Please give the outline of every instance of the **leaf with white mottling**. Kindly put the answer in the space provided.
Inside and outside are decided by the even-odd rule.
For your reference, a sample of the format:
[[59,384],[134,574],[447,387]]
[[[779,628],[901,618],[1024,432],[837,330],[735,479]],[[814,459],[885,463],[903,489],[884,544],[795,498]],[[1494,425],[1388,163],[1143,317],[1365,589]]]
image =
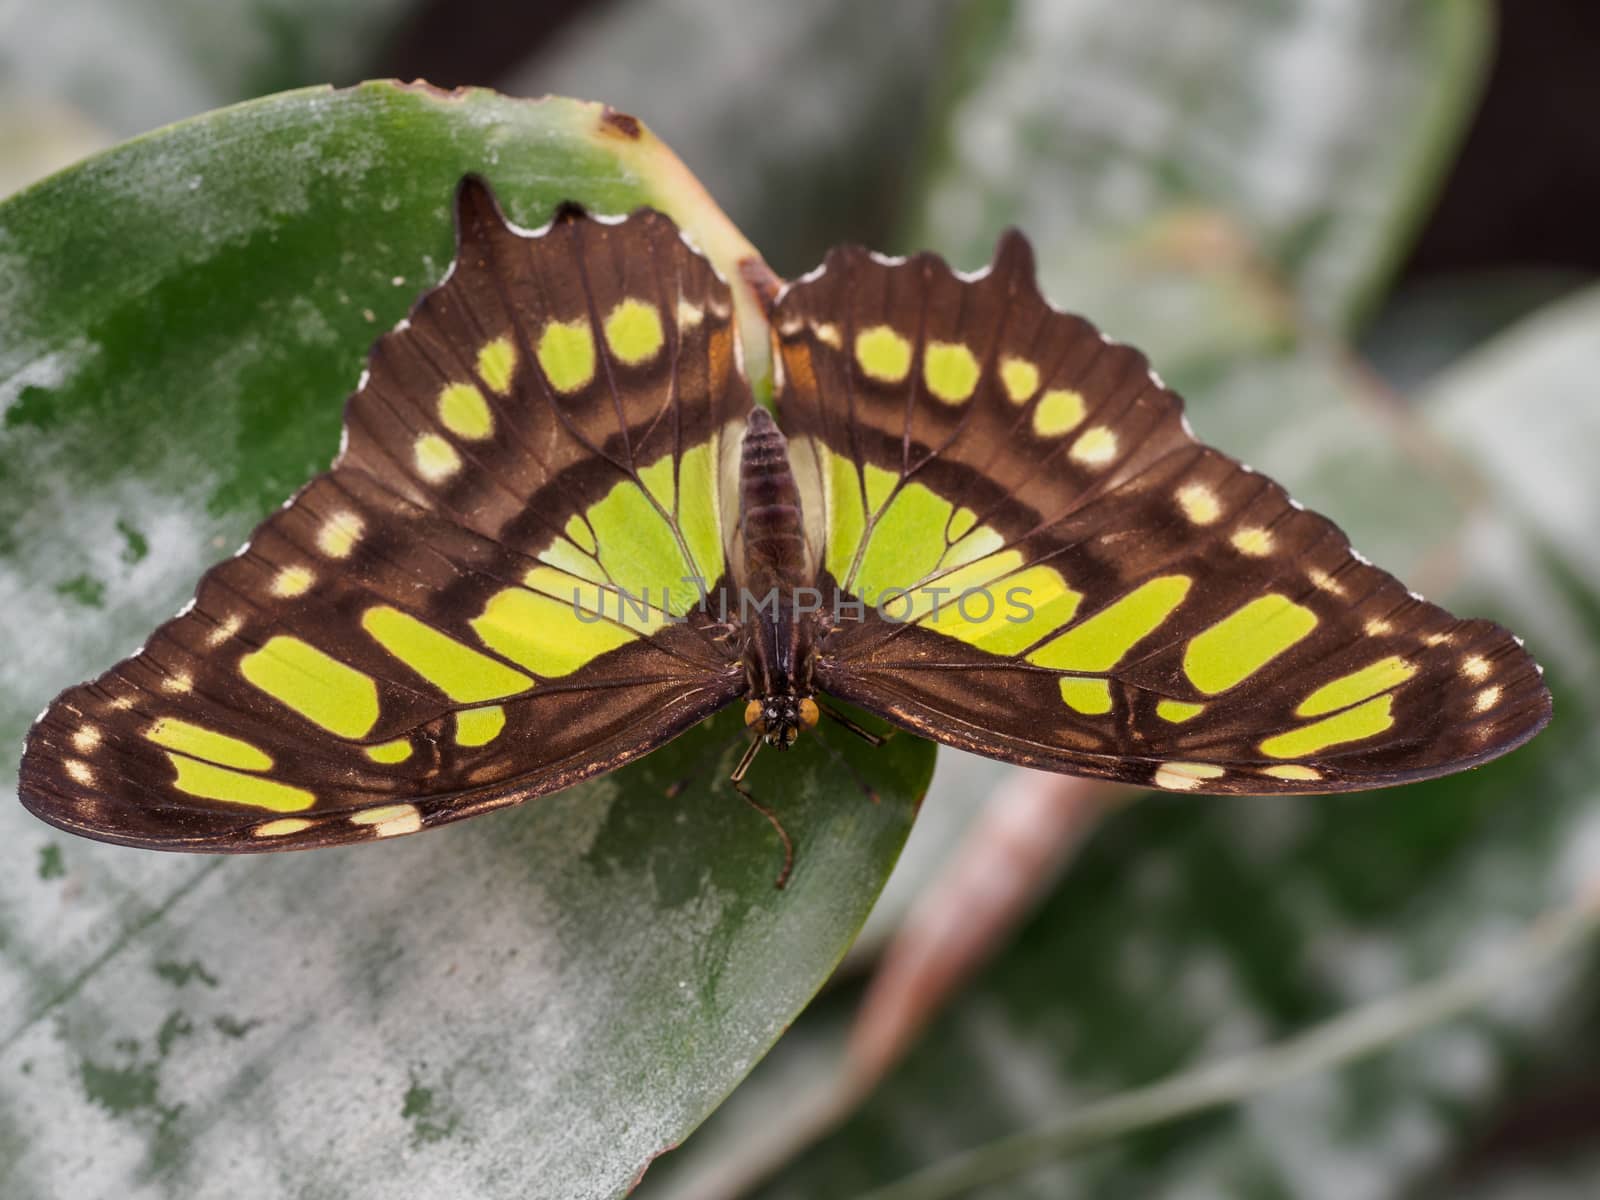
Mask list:
[[[0,806],[9,869],[0,872],[0,1195],[25,1200],[71,1196],[162,1197],[616,1196],[700,1122],[782,1032],[844,954],[892,867],[931,769],[932,749],[910,738],[840,747],[853,772],[812,744],[755,767],[751,785],[782,812],[799,857],[787,892],[772,888],[782,855],[769,826],[724,785],[743,728],[734,712],[618,773],[556,797],[395,843],[241,861],[146,853],[68,838],[11,805]],[[608,214],[650,204],[674,216],[731,279],[752,249],[648,130],[635,139],[596,105],[380,85],[285,94],[193,120],[96,157],[0,204],[0,688],[0,735],[12,746],[50,695],[118,658],[191,593],[195,577],[333,455],[342,407],[371,341],[442,275],[451,256],[450,196],[464,171],[485,173],[513,217],[535,226],[566,199]],[[763,372],[764,327],[741,290],[753,375]],[[879,792],[868,804],[854,771]]]

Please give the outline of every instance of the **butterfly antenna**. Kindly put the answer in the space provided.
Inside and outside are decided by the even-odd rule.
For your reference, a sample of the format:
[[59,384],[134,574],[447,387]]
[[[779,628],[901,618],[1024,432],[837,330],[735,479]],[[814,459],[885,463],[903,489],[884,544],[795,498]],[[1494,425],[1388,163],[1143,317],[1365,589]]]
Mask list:
[[755,738],[750,743],[730,777],[730,783],[750,807],[762,815],[770,824],[779,838],[784,852],[784,863],[774,885],[779,890],[784,888],[792,872],[794,857],[794,850],[791,838],[774,812],[756,800],[743,782],[746,774],[762,743],[760,738]]

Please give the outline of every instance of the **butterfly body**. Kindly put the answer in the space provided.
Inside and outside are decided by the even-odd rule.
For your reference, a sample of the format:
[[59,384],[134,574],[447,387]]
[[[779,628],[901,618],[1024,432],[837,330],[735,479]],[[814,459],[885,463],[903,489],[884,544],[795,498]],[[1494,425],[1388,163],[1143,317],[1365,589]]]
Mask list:
[[789,460],[787,440],[765,409],[752,409],[741,444],[739,533],[742,537],[742,554],[734,556],[740,570],[729,605],[738,616],[747,682],[747,724],[758,729],[767,744],[784,750],[793,744],[800,730],[816,724],[813,676],[814,657],[822,592],[816,588],[815,564],[806,543],[801,499]]
[[1177,398],[1139,353],[1043,300],[1026,240],[1006,234],[989,268],[964,277],[930,254],[892,261],[846,246],[769,302],[777,417],[757,406],[744,374],[729,285],[660,212],[597,220],[567,207],[539,232],[512,226],[483,182],[469,176],[457,194],[458,255],[446,279],[375,345],[347,412],[340,456],[200,581],[194,601],[127,660],[59,695],[29,733],[20,775],[21,801],[44,820],[89,837],[153,848],[231,852],[306,848],[409,833],[549,793],[628,762],[740,701],[759,745],[791,746],[836,697],[919,734],[1004,761],[1184,792],[1339,792],[1428,778],[1482,763],[1527,741],[1550,719],[1550,697],[1521,643],[1492,621],[1456,618],[1359,556],[1335,524],[1293,502],[1279,485],[1194,438]]

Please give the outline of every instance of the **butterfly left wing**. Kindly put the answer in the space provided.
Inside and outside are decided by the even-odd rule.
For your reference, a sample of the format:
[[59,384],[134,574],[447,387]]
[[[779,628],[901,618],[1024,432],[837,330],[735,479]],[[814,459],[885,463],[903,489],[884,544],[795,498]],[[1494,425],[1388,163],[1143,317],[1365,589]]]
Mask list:
[[206,573],[191,604],[124,663],[58,697],[29,733],[20,776],[22,803],[48,822],[85,836],[151,848],[224,851],[293,849],[405,833],[555,790],[639,756],[723,706],[740,686],[736,660],[692,609],[724,571],[719,482],[721,447],[753,403],[737,361],[729,289],[661,213],[605,222],[568,210],[537,235],[510,227],[483,183],[468,178],[457,195],[458,254],[449,276],[372,348],[368,370],[346,408],[346,442],[334,464],[260,526],[238,555]]
[[965,279],[932,255],[896,262],[847,247],[779,296],[773,311],[780,411],[806,508],[807,532],[845,616],[818,644],[818,686],[942,742],[1016,763],[1183,791],[1238,793],[1349,790],[1436,776],[1484,761],[1523,743],[1547,722],[1551,704],[1536,666],[1509,632],[1486,620],[1459,620],[1358,556],[1335,525],[1292,501],[1280,487],[1191,436],[1178,397],[1157,380],[1138,351],[1107,341],[1084,319],[1052,310],[1038,292],[1026,240],[1008,233],[990,270]]

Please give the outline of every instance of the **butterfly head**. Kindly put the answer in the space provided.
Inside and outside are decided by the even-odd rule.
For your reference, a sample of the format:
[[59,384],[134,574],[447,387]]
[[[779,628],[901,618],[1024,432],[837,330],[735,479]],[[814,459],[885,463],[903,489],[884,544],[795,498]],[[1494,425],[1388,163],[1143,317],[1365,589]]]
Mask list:
[[819,720],[820,710],[814,699],[789,694],[780,694],[759,698],[753,698],[746,704],[745,717],[746,725],[757,730],[768,744],[779,749],[786,749],[793,745],[801,731],[813,729]]

